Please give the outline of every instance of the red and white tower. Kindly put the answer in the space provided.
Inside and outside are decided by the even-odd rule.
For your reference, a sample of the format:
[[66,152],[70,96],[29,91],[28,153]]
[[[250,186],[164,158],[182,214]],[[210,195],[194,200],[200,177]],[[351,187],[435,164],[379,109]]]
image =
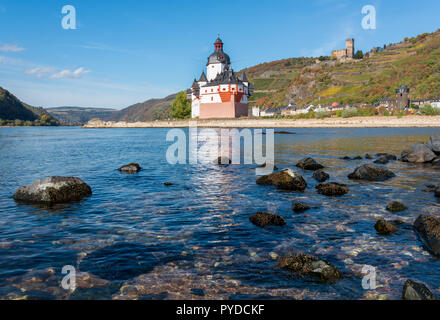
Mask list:
[[201,119],[218,118],[236,118],[244,116],[248,116],[248,98],[253,92],[253,84],[248,82],[246,75],[243,71],[238,77],[229,65],[231,65],[230,58],[223,50],[223,41],[218,37],[214,44],[214,51],[208,58],[206,73],[203,72],[199,80],[194,80],[192,87],[187,90],[188,99],[192,100],[192,117]]

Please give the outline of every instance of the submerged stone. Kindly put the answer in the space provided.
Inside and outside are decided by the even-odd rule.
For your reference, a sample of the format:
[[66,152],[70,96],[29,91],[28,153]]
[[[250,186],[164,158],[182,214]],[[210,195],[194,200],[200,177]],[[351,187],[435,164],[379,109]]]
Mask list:
[[394,224],[393,224],[384,220],[385,219],[381,219],[377,221],[374,227],[378,233],[378,234],[383,235],[390,235],[399,230],[398,229]]
[[310,206],[307,205],[299,202],[294,202],[292,205],[292,209],[295,213],[299,213],[304,212],[310,209]]
[[392,154],[386,153],[377,153],[376,156],[378,158],[384,157],[388,160],[390,161],[394,161],[397,160],[397,156]]
[[[164,264],[171,261],[186,260],[189,259],[179,254],[173,254],[170,247],[164,246],[153,246],[149,247],[135,243],[126,243],[124,242],[99,249],[88,254],[81,262],[78,269],[83,272],[87,272],[107,280],[125,280],[133,278],[137,276],[151,272],[157,265]],[[153,253],[166,254],[167,256],[163,258],[159,258]]]
[[281,268],[300,275],[307,275],[317,277],[319,278],[321,282],[328,282],[332,283],[342,278],[342,275],[340,271],[330,263],[327,261],[310,255],[302,254],[297,255],[284,257],[280,258],[277,265]]
[[394,201],[387,205],[386,209],[391,212],[400,212],[405,210],[408,209],[406,206],[401,203],[397,201]]
[[257,212],[257,213],[250,217],[249,220],[255,225],[263,228],[267,226],[283,226],[287,223],[286,222],[283,217],[279,216],[281,215],[267,213],[265,212]]
[[317,192],[326,196],[340,196],[344,195],[348,193],[348,186],[337,183],[323,183],[325,184],[320,184],[315,187],[319,191]]

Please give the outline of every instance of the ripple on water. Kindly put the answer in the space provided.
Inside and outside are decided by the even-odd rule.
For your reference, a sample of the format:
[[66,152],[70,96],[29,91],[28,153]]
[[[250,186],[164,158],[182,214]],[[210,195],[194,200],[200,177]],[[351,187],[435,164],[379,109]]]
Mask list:
[[[357,167],[373,160],[343,161],[340,157],[388,152],[398,155],[414,143],[428,140],[429,135],[439,133],[440,129],[295,129],[296,135],[276,135],[275,140],[276,165],[281,169],[292,168],[302,174],[309,184],[304,193],[290,193],[256,185],[255,166],[237,165],[219,167],[212,164],[172,166],[165,161],[167,129],[132,129],[84,130],[77,128],[0,128],[2,147],[0,158],[0,297],[12,298],[81,299],[179,299],[254,298],[321,299],[399,299],[405,278],[426,282],[435,292],[440,292],[439,260],[430,255],[413,232],[412,224],[420,213],[440,214],[440,203],[431,193],[423,191],[426,184],[440,183],[440,170],[429,166],[415,165],[393,161],[384,166],[396,173],[396,178],[383,182],[361,182],[348,180],[346,176]],[[84,201],[52,208],[43,208],[17,204],[10,198],[18,187],[50,175],[78,176],[92,186],[93,195]],[[295,253],[310,253],[327,259],[343,271],[344,279],[333,285],[323,285],[306,278],[296,277],[276,267],[276,257]],[[324,165],[333,182],[347,184],[349,192],[345,197],[330,198],[317,194],[312,173],[294,167],[298,161],[310,155]],[[249,223],[249,217],[258,211],[266,211],[282,215],[288,223],[284,228],[258,228]],[[60,287],[61,267],[68,264],[77,266],[82,273],[81,287],[72,295]],[[392,237],[378,236],[373,225],[380,218],[405,221]],[[366,264],[376,267],[379,287],[373,294],[362,289],[362,268]],[[131,162],[137,162],[145,169],[133,176],[123,175],[114,169]],[[408,210],[394,214],[386,211],[385,206],[395,199],[408,205]],[[292,201],[302,201],[312,206],[309,211],[299,214],[292,213]],[[166,181],[173,182],[173,187],[163,186]],[[20,166],[20,173],[8,169]]]

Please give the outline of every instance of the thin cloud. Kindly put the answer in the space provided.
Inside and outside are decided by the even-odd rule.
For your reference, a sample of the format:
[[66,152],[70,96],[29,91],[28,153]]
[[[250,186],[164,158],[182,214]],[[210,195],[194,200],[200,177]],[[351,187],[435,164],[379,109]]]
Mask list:
[[78,79],[87,74],[91,72],[90,70],[86,70],[82,67],[79,68],[75,70],[72,70],[66,69],[52,75],[50,78],[55,79]]
[[133,54],[137,52],[136,51],[132,51],[115,47],[110,46],[106,44],[100,43],[88,43],[90,44],[80,45],[74,45],[74,47],[91,50],[95,50],[112,52],[129,54]]
[[0,46],[0,51],[7,52],[20,52],[25,50],[25,48],[19,46],[14,44],[5,44]]
[[22,65],[26,64],[23,60],[11,58],[4,56],[0,56],[0,64],[9,65]]
[[36,68],[25,70],[24,73],[29,75],[33,75],[37,77],[37,78],[41,78],[45,76],[50,73],[52,73],[56,71],[56,69],[52,67],[36,67]]

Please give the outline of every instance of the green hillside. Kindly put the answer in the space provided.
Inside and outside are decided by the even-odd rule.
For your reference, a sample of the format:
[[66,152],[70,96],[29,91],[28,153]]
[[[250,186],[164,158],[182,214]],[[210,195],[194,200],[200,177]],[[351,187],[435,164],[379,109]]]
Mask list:
[[34,107],[26,104],[22,102],[12,94],[8,91],[0,87],[0,125],[15,125],[19,126],[26,125],[30,126],[33,125],[59,125],[58,121],[53,117],[44,109],[40,107]]
[[292,103],[299,105],[338,102],[342,104],[363,103],[375,103],[386,97],[394,97],[396,88],[405,83],[411,90],[411,99],[420,99],[440,97],[440,30],[430,34],[426,33],[410,39],[406,39],[399,43],[389,45],[381,51],[359,60],[354,60],[344,63],[338,61],[313,58],[295,58],[276,61],[255,66],[245,70],[249,78],[255,85],[255,95],[250,98],[250,105],[266,108],[276,107]]

